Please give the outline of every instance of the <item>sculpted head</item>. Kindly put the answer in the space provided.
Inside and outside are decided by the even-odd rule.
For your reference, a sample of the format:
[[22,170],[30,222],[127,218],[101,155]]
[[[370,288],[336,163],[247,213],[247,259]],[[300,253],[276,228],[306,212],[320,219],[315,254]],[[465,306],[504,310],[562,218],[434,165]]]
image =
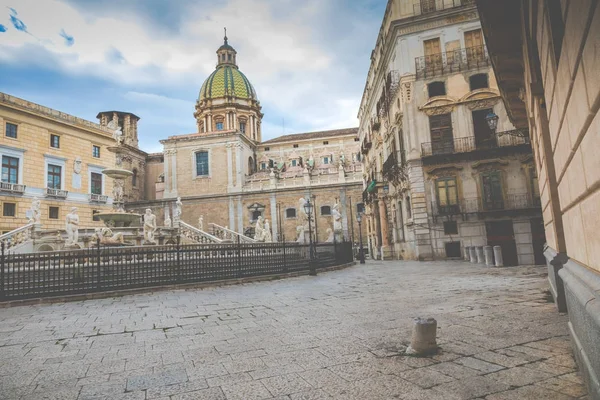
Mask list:
[[146,209],[145,214],[147,215],[151,215],[152,213],[151,209],[147,208],[149,209]]
[[72,212],[70,213],[76,213],[77,209],[77,207],[71,207],[70,211]]

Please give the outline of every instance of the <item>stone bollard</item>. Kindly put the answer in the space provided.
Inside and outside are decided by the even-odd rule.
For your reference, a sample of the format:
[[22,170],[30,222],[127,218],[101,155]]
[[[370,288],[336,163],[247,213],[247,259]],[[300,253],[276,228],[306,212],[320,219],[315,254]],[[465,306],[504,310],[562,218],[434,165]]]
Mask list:
[[492,246],[484,246],[484,250],[485,262],[487,266],[492,267],[494,266],[494,263],[493,250]]
[[503,259],[502,255],[501,246],[494,246],[493,249],[495,261],[495,266],[498,267],[503,267]]
[[466,246],[464,249],[464,258],[466,261],[470,261],[470,246]]
[[407,349],[405,354],[418,355],[425,355],[435,353],[438,349],[436,340],[437,326],[437,321],[433,318],[415,318],[414,321],[411,343]]
[[475,246],[471,246],[469,249],[470,255],[470,262],[472,263],[476,263],[477,261],[476,249]]
[[477,263],[482,264],[486,261],[485,260],[483,250],[483,246],[478,246],[477,245],[476,250]]

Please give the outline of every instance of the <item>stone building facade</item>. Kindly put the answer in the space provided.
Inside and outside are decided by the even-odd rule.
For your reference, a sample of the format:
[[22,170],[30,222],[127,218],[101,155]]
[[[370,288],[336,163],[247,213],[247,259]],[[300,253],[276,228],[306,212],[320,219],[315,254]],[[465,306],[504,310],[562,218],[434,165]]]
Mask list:
[[508,118],[516,127],[529,130],[539,182],[547,243],[545,254],[548,266],[550,287],[559,310],[569,314],[569,325],[575,356],[589,389],[591,399],[600,399],[600,238],[597,231],[600,224],[600,166],[598,155],[600,148],[600,7],[599,1],[585,0],[572,1],[564,0],[508,0],[501,3],[489,0],[478,0],[477,4],[501,93],[508,111]]
[[[358,116],[360,121],[359,135],[365,168],[365,185],[364,200],[367,206],[369,245],[376,257],[426,260],[463,257],[466,246],[501,245],[506,265],[543,263],[543,233],[535,171],[529,140],[508,121],[487,52],[475,4],[469,0],[409,1],[389,0],[374,51]],[[485,117],[492,112],[501,117],[496,136],[490,130]]]
[[[0,153],[7,164],[3,171],[0,198],[10,216],[1,220],[0,230],[7,232],[27,224],[26,211],[35,195],[43,201],[42,229],[64,229],[64,220],[70,206],[78,205],[82,229],[103,225],[92,216],[96,212],[109,210],[112,203],[112,181],[102,176],[102,188],[95,187],[93,197],[89,175],[115,166],[115,154],[106,150],[117,145],[111,127],[118,126],[121,130],[122,168],[133,172],[133,176],[125,180],[124,195],[127,211],[142,213],[147,207],[153,210],[161,224],[172,224],[177,198],[182,200],[182,221],[198,229],[201,217],[204,232],[225,228],[236,233],[252,237],[255,224],[260,215],[269,221],[273,240],[297,241],[300,222],[300,198],[310,198],[315,207],[314,239],[320,243],[332,238],[333,218],[337,215],[341,217],[343,239],[359,241],[356,212],[362,209],[363,171],[356,128],[293,134],[262,142],[262,113],[256,90],[237,65],[237,53],[225,37],[224,43],[217,51],[217,67],[201,87],[193,115],[196,121],[197,133],[170,136],[161,141],[164,151],[148,154],[138,148],[138,115],[119,111],[98,112],[98,125],[3,93],[0,98],[0,121],[5,131],[0,140]],[[47,164],[60,166],[59,196],[49,194],[45,180]],[[81,158],[82,171],[78,179],[73,172],[74,162]],[[60,148],[52,148],[50,135],[60,135]],[[48,217],[47,208],[59,206],[59,213]]]

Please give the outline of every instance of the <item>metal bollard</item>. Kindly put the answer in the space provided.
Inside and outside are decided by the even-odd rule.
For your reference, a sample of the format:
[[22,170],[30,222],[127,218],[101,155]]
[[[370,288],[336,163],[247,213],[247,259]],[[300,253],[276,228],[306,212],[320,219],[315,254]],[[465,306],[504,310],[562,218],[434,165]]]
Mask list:
[[475,246],[471,246],[469,250],[470,252],[470,262],[473,263],[477,263],[477,259],[476,250]]
[[483,250],[483,246],[477,246],[476,249],[477,263],[482,264],[486,261],[485,260]]
[[431,354],[437,352],[438,348],[436,340],[437,326],[437,321],[433,318],[415,318],[414,321],[411,343],[407,349],[405,354],[415,354],[422,355]]
[[495,262],[495,266],[498,267],[503,267],[503,260],[501,246],[495,246],[493,247]]
[[484,246],[484,253],[486,266],[493,267],[494,265],[493,249],[492,246]]

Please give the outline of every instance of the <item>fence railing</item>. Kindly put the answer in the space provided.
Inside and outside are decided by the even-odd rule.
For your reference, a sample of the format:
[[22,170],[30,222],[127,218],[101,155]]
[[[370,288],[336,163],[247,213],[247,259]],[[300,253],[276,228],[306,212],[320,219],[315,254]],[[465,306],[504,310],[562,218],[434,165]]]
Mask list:
[[485,67],[491,65],[486,46],[482,45],[445,52],[431,54],[415,58],[416,79],[423,79],[438,76]]
[[50,197],[63,198],[67,198],[68,194],[68,191],[59,189],[47,188],[46,191],[46,196]]
[[288,273],[303,273],[348,263],[353,260],[351,242],[319,244],[313,244],[312,258],[309,246],[295,243],[237,243],[228,244],[151,246],[135,247],[94,247],[80,250],[43,252],[22,254],[7,254],[3,245],[0,257],[0,300],[6,300],[89,293],[176,284],[219,281]]
[[453,154],[470,152],[478,150],[488,150],[503,147],[517,146],[530,143],[529,137],[525,137],[513,136],[508,133],[513,131],[502,132],[502,136],[491,136],[486,140],[478,140],[473,136],[459,138],[435,142],[427,142],[421,144],[421,157]]
[[24,193],[26,188],[26,185],[6,182],[0,182],[0,191],[3,191],[17,193]]

